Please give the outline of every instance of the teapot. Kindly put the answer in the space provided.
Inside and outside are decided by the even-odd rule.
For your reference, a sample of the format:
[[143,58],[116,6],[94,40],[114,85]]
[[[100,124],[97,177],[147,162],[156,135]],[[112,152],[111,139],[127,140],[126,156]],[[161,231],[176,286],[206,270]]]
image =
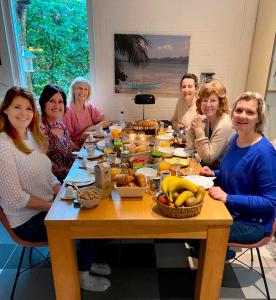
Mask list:
[[174,146],[177,147],[185,147],[186,143],[186,136],[185,129],[183,128],[179,128],[178,130],[177,128],[173,134],[174,140]]

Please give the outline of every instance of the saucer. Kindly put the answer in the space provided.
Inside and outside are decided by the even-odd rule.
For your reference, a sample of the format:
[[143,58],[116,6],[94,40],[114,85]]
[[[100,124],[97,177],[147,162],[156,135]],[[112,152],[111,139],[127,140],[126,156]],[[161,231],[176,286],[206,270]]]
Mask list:
[[104,138],[106,136],[103,134],[99,134],[101,135],[94,134],[94,137],[97,138]]
[[72,200],[76,198],[76,195],[73,196],[73,195],[69,197],[66,196],[66,191],[63,191],[62,196],[61,194],[61,199],[64,200]]

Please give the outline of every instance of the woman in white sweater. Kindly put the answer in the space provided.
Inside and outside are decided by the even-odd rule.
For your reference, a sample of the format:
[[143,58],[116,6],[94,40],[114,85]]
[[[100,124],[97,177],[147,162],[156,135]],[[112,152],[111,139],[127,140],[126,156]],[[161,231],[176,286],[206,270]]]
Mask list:
[[232,126],[231,118],[228,113],[229,109],[228,104],[228,100],[226,94],[226,89],[224,85],[218,81],[211,81],[213,82],[204,83],[201,87],[197,95],[197,100],[196,104],[198,113],[205,116],[205,119],[199,117],[194,119],[191,124],[191,128],[189,132],[190,138],[194,140],[195,147],[197,152],[205,165],[208,165],[214,168],[217,168],[226,150],[230,140],[234,133]]
[[[40,120],[33,95],[28,91],[19,87],[13,87],[8,90],[0,107],[0,191],[0,204],[6,216],[13,231],[21,238],[28,241],[47,241],[47,236],[46,229],[44,225],[44,219],[51,206],[52,200],[58,192],[60,188],[60,184],[56,177],[52,174],[51,167],[51,162],[45,153],[47,149],[47,143],[43,134],[40,130]],[[109,280],[103,277],[93,277],[89,275],[97,242],[90,240],[81,240],[78,255],[78,259],[80,279],[80,284],[82,288],[95,291],[105,291],[110,285]]]

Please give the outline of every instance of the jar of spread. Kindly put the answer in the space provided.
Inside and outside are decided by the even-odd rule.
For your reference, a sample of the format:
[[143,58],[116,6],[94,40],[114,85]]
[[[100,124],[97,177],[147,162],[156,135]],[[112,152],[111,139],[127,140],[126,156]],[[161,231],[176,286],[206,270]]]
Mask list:
[[123,146],[123,142],[121,141],[114,141],[113,149],[116,153],[117,151],[117,153],[119,157],[121,153],[121,149]]

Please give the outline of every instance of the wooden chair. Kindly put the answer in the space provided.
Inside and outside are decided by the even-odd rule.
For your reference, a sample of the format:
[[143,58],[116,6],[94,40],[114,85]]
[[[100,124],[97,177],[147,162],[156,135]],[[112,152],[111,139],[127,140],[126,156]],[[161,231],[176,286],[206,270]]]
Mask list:
[[[232,263],[237,260],[238,261],[244,265],[252,270],[253,270],[261,275],[263,279],[266,291],[267,297],[267,299],[271,299],[270,296],[268,287],[265,274],[264,271],[261,257],[260,253],[259,248],[269,243],[272,239],[273,235],[276,231],[276,219],[275,219],[273,224],[273,228],[271,233],[259,241],[255,243],[251,244],[231,243],[228,243],[228,246],[232,247],[245,248],[247,249],[244,251],[238,256],[231,261],[231,263]],[[261,270],[261,273],[256,270],[252,268],[253,262],[253,249],[256,249],[260,266]],[[251,253],[251,266],[249,266],[238,259],[241,256],[248,251],[249,249]]]
[[[20,274],[41,263],[46,260],[48,260],[48,257],[46,257],[37,249],[34,248],[39,247],[43,247],[48,246],[48,242],[33,242],[25,241],[19,238],[13,231],[10,226],[5,214],[4,213],[1,207],[0,208],[0,221],[3,225],[5,229],[11,237],[16,244],[23,247],[22,248],[18,266],[12,290],[10,297],[10,300],[13,300],[17,282]],[[37,250],[44,259],[38,263],[34,265],[31,265],[32,250],[34,249]],[[21,271],[21,267],[25,253],[26,247],[31,249],[30,250],[29,257],[29,261],[30,267],[26,269],[22,270]]]

